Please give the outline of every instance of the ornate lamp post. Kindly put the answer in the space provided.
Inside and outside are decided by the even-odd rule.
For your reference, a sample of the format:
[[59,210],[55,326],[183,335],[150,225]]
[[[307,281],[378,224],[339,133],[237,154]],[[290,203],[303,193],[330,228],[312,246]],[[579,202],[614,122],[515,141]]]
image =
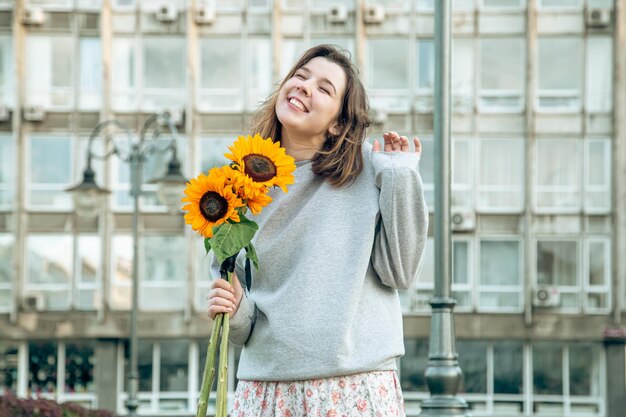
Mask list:
[[[139,379],[138,368],[138,234],[139,199],[141,192],[143,166],[148,156],[155,153],[171,152],[172,156],[165,176],[150,182],[160,185],[157,193],[158,197],[171,213],[179,212],[181,205],[180,201],[187,181],[180,171],[180,163],[177,158],[176,139],[177,133],[168,113],[151,115],[143,125],[138,140],[133,140],[131,130],[123,123],[117,120],[110,120],[100,123],[93,131],[89,138],[86,169],[83,174],[83,182],[66,190],[71,193],[77,214],[90,217],[97,216],[111,191],[98,186],[95,181],[95,174],[91,167],[92,159],[105,160],[114,155],[130,165],[131,195],[133,199],[132,230],[133,251],[132,274],[132,293],[130,339],[130,370],[128,376],[128,396],[126,404],[129,417],[136,417],[139,404],[137,396]],[[121,129],[125,134],[130,144],[130,151],[124,152],[115,142],[115,138],[110,134],[104,135],[108,152],[102,155],[95,154],[92,149],[93,141],[111,126]],[[166,146],[159,148],[157,141],[164,132],[160,129],[162,125],[167,125],[169,132],[169,140]]]
[[468,407],[466,401],[456,396],[462,375],[455,346],[455,335],[453,315],[453,309],[456,302],[451,296],[451,249],[450,226],[450,131],[451,112],[450,69],[451,14],[450,0],[437,0],[435,4],[435,118],[434,123],[435,139],[435,290],[431,304],[432,310],[428,365],[425,374],[426,380],[431,396],[422,403],[421,417],[452,416],[457,417],[466,416]]

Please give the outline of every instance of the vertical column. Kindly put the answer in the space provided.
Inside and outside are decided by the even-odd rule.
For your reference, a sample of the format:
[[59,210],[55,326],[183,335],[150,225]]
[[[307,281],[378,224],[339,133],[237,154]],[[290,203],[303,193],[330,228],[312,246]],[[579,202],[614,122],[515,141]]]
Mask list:
[[116,413],[117,407],[118,383],[118,377],[117,372],[118,368],[117,361],[117,341],[114,339],[100,339],[96,341],[95,354],[96,359],[95,368],[95,384],[97,403],[97,408],[110,410]]
[[26,29],[19,19],[25,6],[25,0],[17,0],[13,16],[13,25],[12,29],[13,35],[14,71],[14,77],[16,89],[15,93],[15,106],[12,117],[12,129],[15,133],[16,180],[14,212],[13,218],[15,237],[14,263],[15,267],[13,299],[13,308],[10,315],[10,321],[16,322],[23,291],[25,272],[24,256],[27,221],[25,209],[25,194],[26,184],[25,177],[26,155],[26,147],[24,130],[22,122],[22,110],[25,100],[25,63]]
[[435,287],[434,296],[430,303],[432,308],[430,344],[428,365],[424,373],[431,396],[423,402],[420,416],[466,416],[468,404],[457,395],[462,376],[455,345],[455,333],[453,315],[453,309],[456,302],[451,296],[451,245],[450,222],[450,150],[451,102],[451,0],[440,0],[435,4],[435,121],[434,125],[435,135]]

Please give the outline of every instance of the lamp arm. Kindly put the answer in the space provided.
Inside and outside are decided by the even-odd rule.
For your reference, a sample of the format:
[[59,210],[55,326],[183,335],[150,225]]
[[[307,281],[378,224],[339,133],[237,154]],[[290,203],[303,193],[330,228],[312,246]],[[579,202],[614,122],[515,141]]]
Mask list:
[[117,120],[110,120],[99,123],[94,129],[89,137],[87,153],[87,166],[90,167],[92,157],[93,159],[104,160],[108,159],[111,155],[116,154],[123,160],[127,159],[121,152],[119,148],[115,143],[114,139],[109,135],[105,136],[106,141],[113,143],[113,148],[102,155],[95,153],[92,148],[94,139],[99,136],[104,128],[110,125],[114,125],[122,129],[128,137],[130,142],[132,139],[132,133],[129,127],[125,124]]

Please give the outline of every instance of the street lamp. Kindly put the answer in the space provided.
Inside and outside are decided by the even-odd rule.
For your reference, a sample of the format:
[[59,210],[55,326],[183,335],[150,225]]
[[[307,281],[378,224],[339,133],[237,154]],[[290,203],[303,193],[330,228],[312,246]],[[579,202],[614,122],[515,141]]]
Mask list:
[[[187,181],[180,171],[181,164],[177,158],[176,138],[177,132],[169,113],[153,114],[145,121],[137,141],[133,140],[132,132],[125,124],[117,120],[108,120],[97,125],[90,135],[87,152],[87,163],[83,175],[83,182],[66,190],[72,194],[76,213],[81,216],[94,217],[98,215],[105,203],[110,191],[98,186],[95,181],[95,174],[91,167],[92,159],[105,160],[114,155],[130,165],[131,195],[133,199],[132,228],[133,253],[132,272],[132,294],[130,336],[130,370],[128,376],[128,397],[125,404],[128,410],[128,416],[136,417],[139,401],[137,396],[139,379],[138,368],[138,232],[139,198],[141,193],[143,165],[150,154],[171,152],[172,156],[165,176],[150,182],[159,186],[157,196],[171,213],[179,212],[184,188]],[[105,136],[105,148],[111,148],[104,155],[97,155],[92,150],[93,141],[111,126],[119,128],[126,134],[131,149],[126,152],[116,145],[114,136],[108,132]],[[168,127],[170,137],[166,147],[159,148],[156,143],[161,137],[163,124]],[[151,131],[152,135],[147,134]]]

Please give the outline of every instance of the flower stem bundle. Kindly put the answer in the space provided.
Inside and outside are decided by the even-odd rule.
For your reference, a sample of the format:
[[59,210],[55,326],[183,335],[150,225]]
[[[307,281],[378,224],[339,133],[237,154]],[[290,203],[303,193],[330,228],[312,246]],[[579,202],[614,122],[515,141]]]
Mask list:
[[[187,203],[182,209],[186,211],[185,220],[196,232],[204,237],[204,245],[207,252],[212,251],[220,266],[221,279],[227,279],[231,285],[237,255],[245,248],[247,257],[258,269],[258,261],[252,240],[258,228],[257,224],[245,216],[248,209],[255,215],[261,212],[273,199],[267,194],[272,187],[279,187],[287,193],[287,185],[293,184],[295,167],[293,158],[287,155],[284,148],[270,139],[264,139],[258,134],[254,136],[240,136],[229,149],[231,153],[224,155],[233,162],[229,165],[211,169],[207,174],[201,174],[188,182],[182,201]],[[228,313],[220,313],[215,316],[207,353],[196,417],[206,417],[211,389],[216,372],[215,363],[219,343],[219,361],[217,373],[218,381],[216,407],[216,417],[227,417],[227,396],[229,317]]]

